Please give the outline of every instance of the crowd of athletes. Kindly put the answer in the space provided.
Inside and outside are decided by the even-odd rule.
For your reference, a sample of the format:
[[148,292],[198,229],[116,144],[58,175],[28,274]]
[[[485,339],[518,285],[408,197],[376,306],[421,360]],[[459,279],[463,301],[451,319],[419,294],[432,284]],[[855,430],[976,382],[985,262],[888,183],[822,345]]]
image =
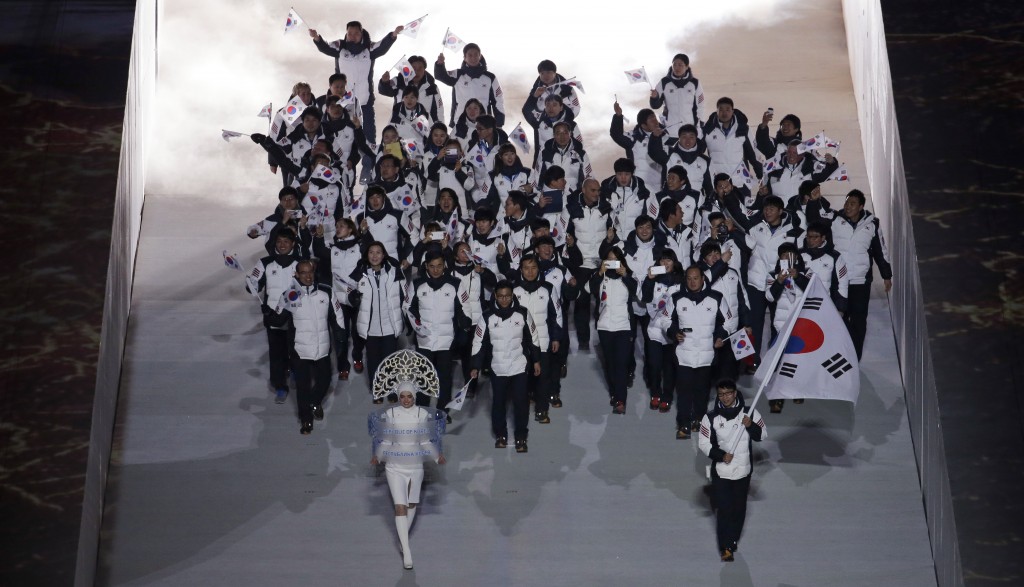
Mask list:
[[[270,381],[278,403],[285,403],[293,376],[302,434],[324,417],[322,403],[335,377],[342,386],[356,372],[371,381],[382,359],[399,348],[415,347],[436,365],[442,388],[436,407],[445,411],[457,382],[470,382],[470,397],[482,379],[490,383],[495,447],[508,446],[507,403],[513,403],[513,437],[517,451],[526,452],[529,420],[547,425],[564,401],[600,401],[574,386],[566,365],[574,337],[576,354],[599,350],[612,413],[622,414],[638,374],[651,410],[675,414],[675,438],[688,439],[708,412],[709,391],[757,366],[735,360],[728,337],[745,329],[759,347],[783,324],[810,279],[819,278],[844,316],[859,356],[863,347],[873,264],[889,288],[891,272],[877,218],[864,209],[864,194],[851,190],[842,209],[832,209],[819,187],[839,166],[833,155],[803,150],[800,117],[787,113],[773,133],[774,113],[766,110],[755,125],[727,96],[709,101],[685,54],[678,54],[650,92],[650,105],[628,122],[616,102],[608,131],[624,152],[610,170],[593,169],[577,121],[580,96],[550,60],[543,60],[520,114],[533,131],[529,156],[507,134],[505,92],[475,43],[465,44],[461,61],[410,56],[411,76],[374,75],[374,61],[388,52],[403,26],[374,41],[358,22],[349,22],[343,38],[329,42],[310,29],[316,49],[335,60],[335,73],[315,84],[296,83],[289,98],[301,99],[301,115],[276,112],[271,134],[250,137],[266,151],[270,169],[283,183],[277,208],[247,229],[249,238],[262,240],[267,254],[247,276],[249,290],[260,295],[269,346]],[[392,116],[378,134],[374,98],[393,99]],[[752,191],[736,172],[740,167],[756,179]]]

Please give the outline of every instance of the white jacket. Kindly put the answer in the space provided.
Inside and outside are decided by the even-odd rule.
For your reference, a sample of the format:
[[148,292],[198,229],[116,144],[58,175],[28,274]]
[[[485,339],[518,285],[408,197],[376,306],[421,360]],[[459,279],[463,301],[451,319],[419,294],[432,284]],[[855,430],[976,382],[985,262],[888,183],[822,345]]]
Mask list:
[[637,288],[635,280],[631,277],[625,276],[617,278],[603,277],[595,272],[591,287],[597,290],[595,294],[598,298],[598,310],[597,329],[607,331],[631,331],[633,327],[631,320],[631,302],[637,301]]
[[[285,310],[291,313],[294,336],[293,348],[296,355],[302,360],[318,360],[328,355],[331,347],[331,335],[329,325],[331,321],[338,323],[338,319],[334,310],[330,288],[322,285],[303,286],[296,283],[296,288],[302,293],[296,302],[286,305]],[[339,325],[343,325],[343,320]]]
[[684,287],[673,295],[673,308],[672,325],[669,330],[669,336],[674,337],[678,331],[686,334],[683,342],[677,344],[676,353],[679,366],[696,368],[710,366],[715,356],[714,342],[717,337],[725,337],[724,324],[731,315],[728,306],[723,299],[721,293],[712,290],[706,283],[704,289],[697,292],[690,292]]
[[521,283],[513,288],[513,293],[520,305],[528,311],[536,326],[540,352],[547,352],[553,337],[559,336],[560,332],[550,332],[549,323],[559,329],[562,327],[561,304],[553,293],[553,287],[546,281],[540,281],[539,287],[534,287],[532,292]]
[[[698,448],[715,462],[715,471],[720,479],[737,480],[750,475],[752,468],[750,450],[750,434],[742,424],[744,414],[741,410],[734,418],[728,419],[714,412],[705,415],[702,419],[698,439]],[[756,409],[750,408],[750,417],[752,424],[760,429],[759,441],[767,437],[763,419]],[[732,450],[735,445],[732,461],[728,464],[720,459]]]
[[465,316],[459,295],[460,281],[451,276],[443,276],[438,280],[420,278],[415,281],[411,298],[406,312],[416,334],[418,347],[432,351],[445,351],[450,350],[454,342],[458,320]]
[[855,227],[840,214],[837,214],[832,223],[832,239],[835,250],[841,253],[846,262],[850,276],[850,284],[863,284],[871,281],[871,265],[873,261],[879,265],[879,270],[883,279],[891,279],[892,273],[887,250],[878,218],[865,209],[862,218],[858,221]]
[[752,227],[746,236],[746,245],[751,251],[748,268],[747,283],[763,293],[766,289],[770,270],[778,261],[778,246],[785,242],[796,243],[799,249],[802,244],[803,236],[792,236],[788,233],[795,228],[788,214],[784,211],[781,223],[773,232],[767,223],[763,221]]
[[495,376],[508,377],[527,372],[527,366],[539,361],[539,339],[537,327],[528,311],[514,303],[510,308],[501,309],[496,307],[478,323],[474,336],[472,350],[474,368],[482,369],[483,351],[486,347],[491,349],[490,369]]
[[403,332],[404,326],[402,308],[404,296],[401,271],[391,262],[385,261],[378,275],[369,267],[361,267],[352,275],[357,284],[355,289],[360,295],[357,318],[357,331],[361,337],[397,336]]

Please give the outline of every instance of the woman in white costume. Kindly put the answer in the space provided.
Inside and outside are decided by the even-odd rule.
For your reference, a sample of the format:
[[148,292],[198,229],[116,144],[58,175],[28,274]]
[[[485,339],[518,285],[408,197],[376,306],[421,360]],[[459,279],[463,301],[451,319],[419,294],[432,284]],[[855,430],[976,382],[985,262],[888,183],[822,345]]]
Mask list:
[[385,472],[394,505],[396,527],[403,556],[404,569],[413,569],[409,539],[409,535],[420,499],[420,490],[424,475],[423,461],[429,459],[441,464],[445,463],[441,445],[441,435],[445,432],[445,414],[437,410],[415,405],[415,393],[436,397],[438,393],[438,377],[433,365],[422,355],[410,350],[403,350],[392,354],[384,360],[374,380],[373,391],[375,398],[398,392],[399,405],[371,413],[368,427],[373,438],[374,455],[371,460],[372,466],[385,462]]

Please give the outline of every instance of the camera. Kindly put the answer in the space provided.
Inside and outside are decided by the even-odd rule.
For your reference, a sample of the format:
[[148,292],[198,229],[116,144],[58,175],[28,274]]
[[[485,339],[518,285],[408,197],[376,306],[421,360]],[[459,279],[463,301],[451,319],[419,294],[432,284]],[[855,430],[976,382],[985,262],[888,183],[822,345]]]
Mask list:
[[620,261],[614,260],[606,260],[605,265],[606,269],[612,269],[616,270],[619,269],[621,264]]

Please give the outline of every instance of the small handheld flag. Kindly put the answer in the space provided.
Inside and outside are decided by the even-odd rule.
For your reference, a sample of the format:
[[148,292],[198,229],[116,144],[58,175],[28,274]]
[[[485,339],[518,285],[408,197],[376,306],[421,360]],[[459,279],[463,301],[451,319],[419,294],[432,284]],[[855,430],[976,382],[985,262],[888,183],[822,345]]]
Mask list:
[[245,271],[243,267],[238,260],[238,254],[229,255],[226,250],[222,250],[225,266],[229,268],[244,272]]
[[246,134],[238,132],[226,130],[222,129],[222,139],[229,143],[231,139],[240,137],[247,136]]
[[755,348],[745,329],[741,329],[727,338],[730,344],[731,349],[737,361],[744,359],[744,358],[755,354]]
[[450,28],[448,28],[443,41],[443,48],[456,52],[460,51],[467,44],[461,38],[452,32]]
[[428,14],[427,14],[406,24],[400,34],[404,34],[413,38],[416,38],[424,20]]
[[415,73],[412,66],[407,57],[403,55],[392,68],[397,70],[400,75],[407,81],[413,77]]
[[624,73],[631,84],[646,83],[650,84],[645,68],[642,67],[638,69],[626,70]]
[[302,113],[306,106],[302,101],[301,97],[295,95],[287,104],[283,110],[282,115],[288,126],[292,125],[300,118]]
[[297,28],[304,23],[304,21],[295,10],[294,8],[290,8],[286,21],[284,33],[286,34]]
[[446,407],[449,410],[460,411],[464,404],[470,387],[475,378],[471,378],[466,384],[455,393]]
[[520,122],[509,135],[509,139],[518,147],[519,147],[525,155],[530,152],[530,143],[526,134]]
[[270,120],[272,116],[272,103],[269,103],[263,107],[260,111],[257,116],[266,118]]
[[318,164],[311,175],[311,179],[317,179],[325,181],[329,183],[336,183],[338,180],[338,174],[329,167],[321,164]]
[[825,181],[849,181],[849,177],[846,169],[844,164],[838,167]]

